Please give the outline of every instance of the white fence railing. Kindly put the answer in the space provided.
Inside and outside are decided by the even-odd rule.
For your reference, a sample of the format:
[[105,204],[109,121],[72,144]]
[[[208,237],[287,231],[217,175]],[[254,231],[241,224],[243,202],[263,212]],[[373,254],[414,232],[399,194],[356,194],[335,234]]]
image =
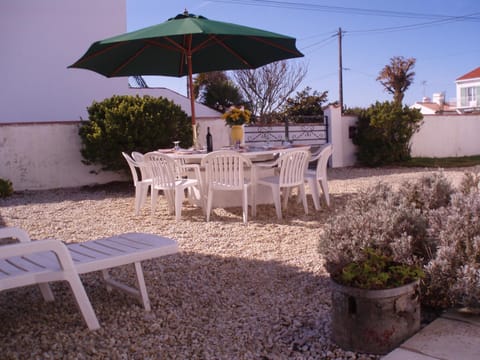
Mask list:
[[278,145],[287,140],[295,144],[302,144],[314,146],[320,146],[328,142],[328,129],[326,124],[301,123],[301,124],[276,125],[264,126],[259,125],[244,127],[244,141],[246,144],[257,145],[262,145],[267,144]]

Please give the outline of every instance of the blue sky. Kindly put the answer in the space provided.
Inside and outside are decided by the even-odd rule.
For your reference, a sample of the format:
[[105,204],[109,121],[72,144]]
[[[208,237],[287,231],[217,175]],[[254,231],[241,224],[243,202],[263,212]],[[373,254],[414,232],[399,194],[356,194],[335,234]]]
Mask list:
[[[307,0],[224,0],[220,1],[158,0],[127,0],[127,29],[130,31],[162,22],[186,9],[191,13],[204,16],[210,19],[255,27],[295,37],[298,49],[306,56],[300,60],[308,66],[308,75],[298,90],[308,86],[317,91],[328,91],[328,101],[339,100],[338,30],[341,26],[344,35],[342,40],[344,104],[350,107],[366,107],[377,101],[391,100],[391,95],[385,92],[376,78],[381,69],[395,56],[416,57],[415,81],[407,91],[404,102],[409,105],[436,92],[444,92],[447,101],[455,98],[455,79],[480,66],[480,0],[422,0],[387,1],[383,0],[339,0],[335,1]],[[186,95],[186,78],[147,77],[148,85],[167,87]]]

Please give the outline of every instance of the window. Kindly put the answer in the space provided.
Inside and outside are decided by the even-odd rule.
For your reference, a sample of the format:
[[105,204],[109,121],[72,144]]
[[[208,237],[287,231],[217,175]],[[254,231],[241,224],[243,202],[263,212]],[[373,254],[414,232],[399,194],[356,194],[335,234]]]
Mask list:
[[461,88],[461,104],[459,104],[463,107],[478,106],[478,101],[480,93],[480,87],[464,87],[466,88]]

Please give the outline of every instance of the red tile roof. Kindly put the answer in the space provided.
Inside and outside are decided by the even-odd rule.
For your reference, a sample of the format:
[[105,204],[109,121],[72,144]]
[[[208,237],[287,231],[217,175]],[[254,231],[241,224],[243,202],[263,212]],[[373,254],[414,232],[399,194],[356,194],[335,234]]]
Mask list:
[[457,81],[460,80],[465,80],[469,79],[480,78],[480,67],[477,68],[469,72],[458,78],[457,77]]

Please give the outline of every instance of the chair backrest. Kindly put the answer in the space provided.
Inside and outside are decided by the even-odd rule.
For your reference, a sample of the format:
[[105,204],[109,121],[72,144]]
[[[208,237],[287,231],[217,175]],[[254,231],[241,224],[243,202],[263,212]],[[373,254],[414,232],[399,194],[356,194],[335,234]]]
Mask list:
[[144,180],[151,179],[152,177],[148,167],[145,162],[145,155],[139,152],[133,151],[132,153],[132,157],[137,163],[141,173],[141,179]]
[[176,180],[176,167],[175,160],[166,154],[155,152],[150,152],[144,155],[145,160],[148,170],[152,177],[152,183],[154,187],[165,189],[174,189]]
[[139,177],[136,169],[137,167],[140,168],[139,164],[133,159],[132,158],[131,156],[124,152],[122,152],[122,154],[126,160],[128,164],[131,171],[132,176],[135,187],[136,186],[139,180]]
[[132,154],[132,158],[136,161],[138,162],[142,162],[146,159],[144,159],[144,154],[141,153],[136,151],[134,151],[130,154]]
[[279,169],[279,183],[280,187],[284,187],[295,186],[303,184],[304,180],[304,175],[307,168],[310,157],[310,151],[306,149],[295,149],[282,153],[278,159],[277,162]]
[[316,178],[319,180],[325,178],[326,178],[327,173],[326,175],[328,161],[331,156],[333,153],[333,146],[334,145],[330,144],[324,147],[323,147],[321,151],[314,158],[313,156],[311,160],[318,160],[317,162],[316,173]]
[[219,150],[208,154],[202,159],[201,166],[205,167],[206,175],[206,183],[214,189],[233,190],[242,190],[245,182],[245,168],[251,167],[252,165],[251,161],[240,153],[230,150]]

